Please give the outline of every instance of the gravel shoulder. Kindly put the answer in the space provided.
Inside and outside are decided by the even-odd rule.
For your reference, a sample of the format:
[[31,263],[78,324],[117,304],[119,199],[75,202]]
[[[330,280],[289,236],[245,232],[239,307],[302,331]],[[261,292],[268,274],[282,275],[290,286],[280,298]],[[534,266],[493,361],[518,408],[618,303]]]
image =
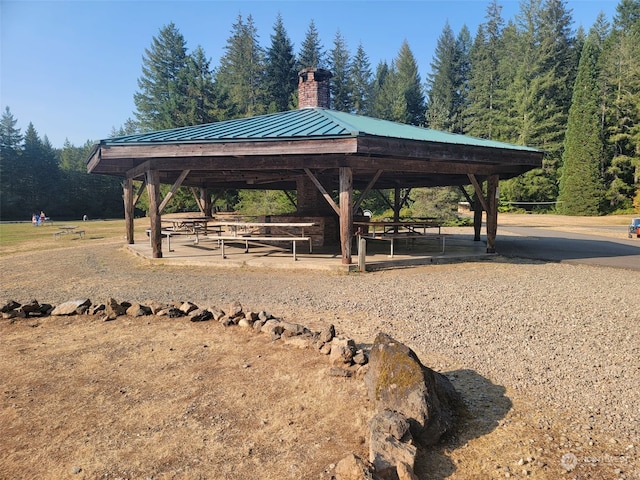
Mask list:
[[[225,305],[237,299],[250,309],[262,309],[314,328],[330,323],[365,347],[382,330],[410,346],[425,364],[448,375],[464,396],[470,415],[442,446],[421,456],[421,478],[554,478],[567,473],[565,478],[640,479],[640,315],[637,277],[629,271],[596,267],[507,260],[498,257],[488,261],[449,265],[439,265],[361,274],[190,268],[153,266],[125,252],[120,243],[83,243],[80,247],[1,257],[0,297],[24,302],[33,298],[53,304],[80,297],[102,300],[111,297],[132,302],[186,300],[205,305]],[[575,468],[564,468],[569,461]]]

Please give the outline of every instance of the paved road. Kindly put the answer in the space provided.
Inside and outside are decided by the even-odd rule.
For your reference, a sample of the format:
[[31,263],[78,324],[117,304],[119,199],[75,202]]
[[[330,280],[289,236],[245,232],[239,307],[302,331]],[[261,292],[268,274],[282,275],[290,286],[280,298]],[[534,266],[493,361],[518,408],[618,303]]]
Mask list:
[[[522,227],[500,226],[496,243],[497,253],[507,256],[561,262],[579,263],[631,269],[640,271],[640,239],[615,238],[600,236],[555,231],[541,227]],[[500,235],[500,232],[511,232],[517,235]]]

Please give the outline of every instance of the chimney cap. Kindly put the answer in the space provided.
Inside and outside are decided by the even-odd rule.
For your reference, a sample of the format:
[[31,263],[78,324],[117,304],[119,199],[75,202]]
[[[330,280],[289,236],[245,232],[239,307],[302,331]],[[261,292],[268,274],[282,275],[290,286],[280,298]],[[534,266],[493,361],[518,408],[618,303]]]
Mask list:
[[330,79],[333,75],[329,70],[320,68],[312,67],[308,67],[299,71],[298,76],[305,82],[310,73],[312,78],[313,79],[319,82],[325,81]]

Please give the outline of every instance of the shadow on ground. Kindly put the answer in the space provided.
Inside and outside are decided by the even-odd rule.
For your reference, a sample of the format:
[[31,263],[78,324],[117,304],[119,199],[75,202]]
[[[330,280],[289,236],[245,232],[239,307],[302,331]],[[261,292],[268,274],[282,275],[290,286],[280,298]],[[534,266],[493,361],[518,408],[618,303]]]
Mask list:
[[447,478],[457,470],[447,453],[463,446],[471,440],[490,433],[498,427],[500,420],[505,417],[512,407],[512,402],[505,394],[506,390],[503,386],[494,384],[488,379],[469,369],[463,369],[444,373],[451,381],[462,398],[463,404],[458,412],[455,430],[441,440],[441,444],[431,447],[419,449],[415,465],[415,471],[420,480],[439,480]]

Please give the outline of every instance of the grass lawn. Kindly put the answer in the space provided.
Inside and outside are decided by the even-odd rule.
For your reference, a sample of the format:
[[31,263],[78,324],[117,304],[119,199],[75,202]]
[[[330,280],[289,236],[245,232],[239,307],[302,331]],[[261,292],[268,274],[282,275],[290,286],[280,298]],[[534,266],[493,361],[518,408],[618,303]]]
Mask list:
[[[0,223],[0,257],[15,253],[26,252],[33,250],[50,250],[69,247],[79,242],[91,241],[95,242],[124,241],[125,235],[125,223],[123,218],[118,220],[102,220],[71,222],[48,222],[40,226],[34,226],[30,223]],[[61,235],[54,238],[54,233],[60,230],[60,226],[75,225],[79,229],[86,231],[83,240],[77,235]],[[144,229],[148,227],[148,218],[136,219],[134,226],[137,234],[144,235]]]

